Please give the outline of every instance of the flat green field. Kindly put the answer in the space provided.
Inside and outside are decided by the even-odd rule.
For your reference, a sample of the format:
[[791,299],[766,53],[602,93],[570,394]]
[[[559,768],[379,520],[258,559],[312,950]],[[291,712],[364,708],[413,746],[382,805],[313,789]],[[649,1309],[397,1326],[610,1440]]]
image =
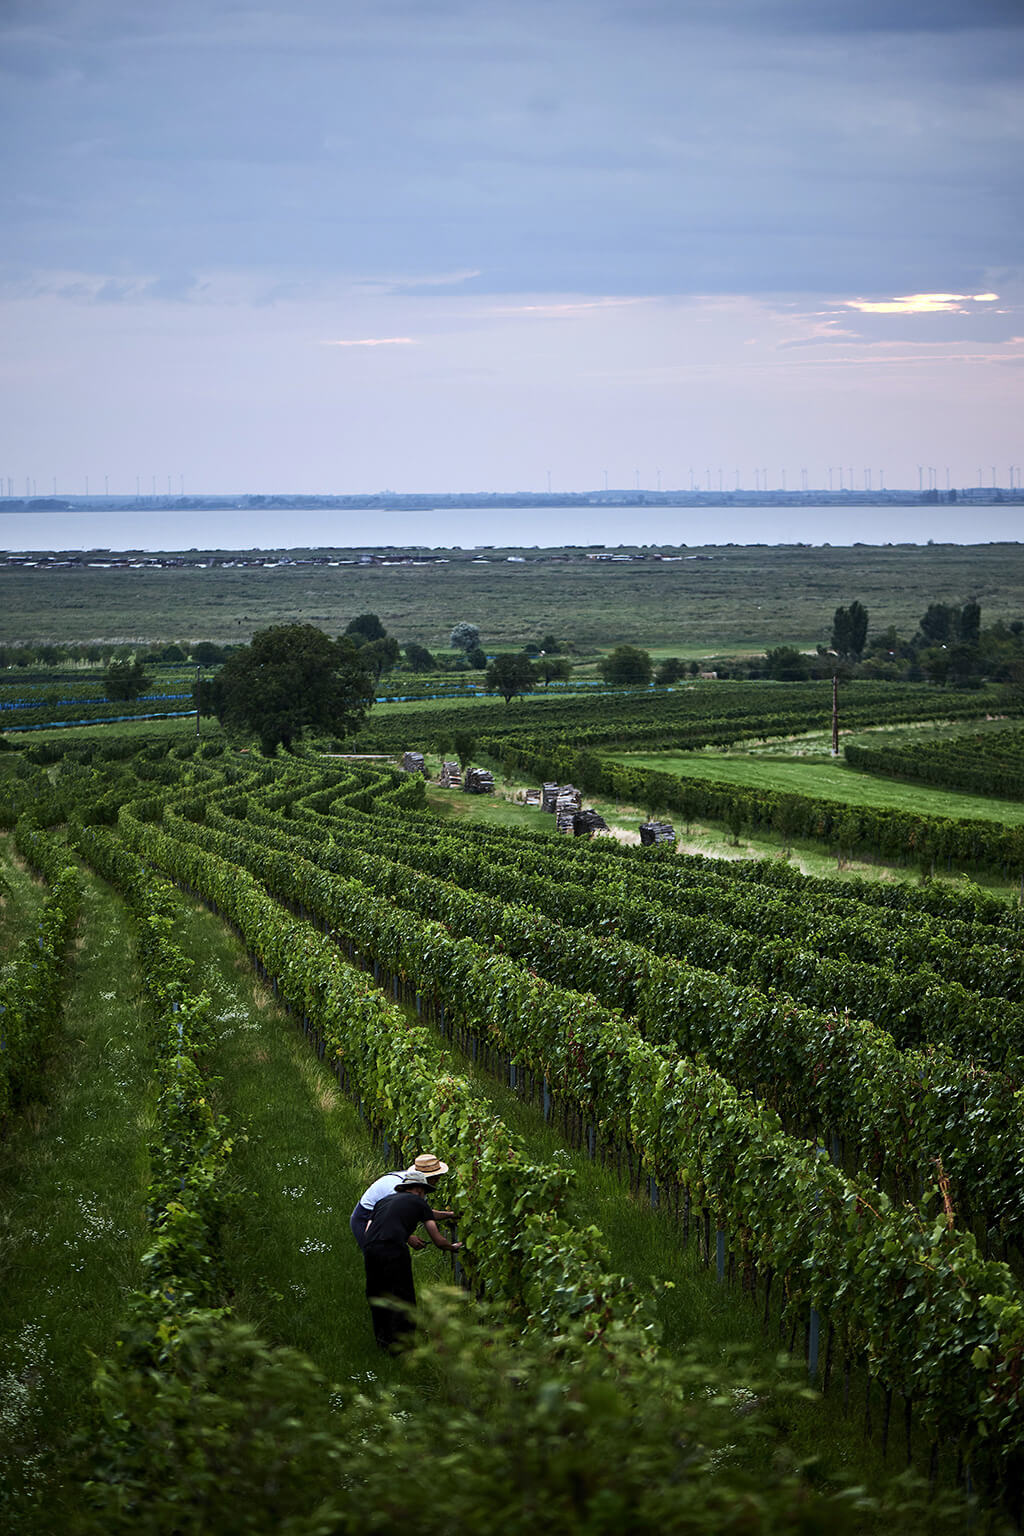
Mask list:
[[925,816],[990,820],[1009,825],[1024,825],[1024,807],[1021,803],[887,781],[851,770],[842,760],[738,754],[712,750],[692,753],[608,753],[610,758],[685,777],[702,778],[760,789],[783,791],[855,805],[887,808]]
[[787,546],[728,546],[686,551],[687,558],[614,564],[526,549],[524,563],[479,563],[454,551],[448,564],[425,565],[130,569],[0,570],[0,642],[101,640],[151,643],[181,640],[247,641],[255,629],[302,620],[337,634],[357,613],[376,611],[395,638],[445,649],[452,626],[461,619],[478,624],[485,648],[519,645],[550,632],[585,649],[628,642],[684,657],[764,648],[786,643],[807,647],[827,640],[835,607],[857,598],[868,607],[872,631],[891,625],[910,635],[930,602],[980,601],[984,623],[1024,617],[1024,544],[856,547],[840,549]]

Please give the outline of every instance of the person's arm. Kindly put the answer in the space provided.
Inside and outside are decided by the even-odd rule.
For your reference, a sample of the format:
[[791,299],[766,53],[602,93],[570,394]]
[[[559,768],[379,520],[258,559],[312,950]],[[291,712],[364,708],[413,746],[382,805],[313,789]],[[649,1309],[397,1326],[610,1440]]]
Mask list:
[[459,1242],[451,1242],[441,1234],[434,1220],[429,1218],[424,1221],[425,1229],[432,1242],[438,1247],[446,1251],[455,1251],[463,1245]]

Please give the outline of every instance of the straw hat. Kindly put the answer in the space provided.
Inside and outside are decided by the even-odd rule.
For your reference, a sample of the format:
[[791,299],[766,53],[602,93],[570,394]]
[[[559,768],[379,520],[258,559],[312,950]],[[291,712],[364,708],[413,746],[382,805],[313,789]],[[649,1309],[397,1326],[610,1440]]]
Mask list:
[[448,1171],[448,1165],[439,1159],[432,1153],[422,1153],[415,1158],[414,1162],[407,1171],[409,1173],[418,1172],[429,1178],[440,1176]]

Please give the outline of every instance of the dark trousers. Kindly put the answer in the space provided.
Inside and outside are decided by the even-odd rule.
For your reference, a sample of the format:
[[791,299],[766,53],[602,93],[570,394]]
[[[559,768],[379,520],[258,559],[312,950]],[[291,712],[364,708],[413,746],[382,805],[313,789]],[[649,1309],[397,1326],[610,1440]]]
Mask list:
[[354,1208],[350,1217],[350,1228],[357,1243],[361,1250],[363,1247],[366,1228],[373,1214],[365,1208],[360,1201]]
[[405,1312],[377,1304],[384,1299],[402,1302],[411,1307],[415,1307],[415,1293],[410,1250],[406,1246],[398,1251],[388,1250],[382,1251],[369,1247],[364,1250],[367,1298],[369,1302],[375,1338],[379,1348],[390,1350],[402,1343],[414,1327],[413,1319]]

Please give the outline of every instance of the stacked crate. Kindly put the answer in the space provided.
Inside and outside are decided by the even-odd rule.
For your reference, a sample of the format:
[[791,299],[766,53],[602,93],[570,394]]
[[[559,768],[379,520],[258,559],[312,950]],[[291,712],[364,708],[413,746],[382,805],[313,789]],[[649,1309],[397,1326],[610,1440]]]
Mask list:
[[493,774],[488,770],[471,767],[466,770],[464,785],[465,792],[478,794],[494,792],[494,785]]
[[651,846],[666,842],[675,842],[676,838],[675,830],[671,823],[660,821],[652,821],[641,825],[639,829],[642,846]]
[[427,771],[422,753],[413,751],[406,751],[403,756],[401,766],[403,771],[407,773],[421,773],[424,778],[428,777]]
[[588,808],[578,811],[574,816],[572,829],[574,836],[589,836],[598,831],[608,831],[607,822],[593,809]]
[[556,783],[546,782],[542,785],[541,798],[541,808],[543,812],[554,813],[559,793],[559,787]]
[[442,764],[438,782],[441,787],[452,788],[461,788],[462,780],[459,762],[446,760]]
[[574,834],[574,818],[581,808],[582,792],[571,785],[560,787],[558,794],[555,809],[556,830],[560,833]]

